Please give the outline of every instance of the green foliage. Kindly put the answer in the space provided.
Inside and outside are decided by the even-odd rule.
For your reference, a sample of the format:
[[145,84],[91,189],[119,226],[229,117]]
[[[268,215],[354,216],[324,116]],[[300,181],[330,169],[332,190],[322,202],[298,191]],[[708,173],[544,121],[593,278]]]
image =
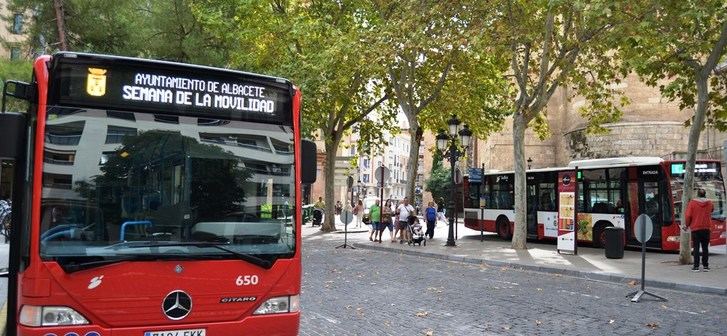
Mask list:
[[[622,42],[622,51],[628,61],[627,66],[639,75],[640,79],[650,86],[658,87],[662,95],[670,101],[677,101],[681,109],[694,109],[697,105],[697,82],[700,71],[705,73],[709,78],[708,86],[710,90],[708,97],[707,121],[722,130],[727,130],[727,76],[710,76],[711,69],[702,69],[712,53],[717,61],[724,61],[727,51],[723,45],[719,50],[715,50],[718,41],[725,32],[727,21],[727,6],[724,1],[712,0],[701,1],[697,4],[689,1],[651,1],[641,2],[627,8],[629,15],[640,18],[638,24],[626,28],[625,33],[630,37]],[[688,126],[692,121],[687,121]]]
[[397,103],[411,123],[415,121],[425,129],[433,131],[446,127],[446,121],[454,113],[473,130],[475,136],[485,137],[493,131],[499,130],[503,120],[511,111],[510,100],[501,98],[511,95],[507,80],[503,74],[507,69],[508,63],[490,55],[487,46],[491,41],[484,33],[483,29],[493,17],[492,13],[483,9],[490,4],[459,0],[455,1],[376,1],[376,6],[368,11],[367,17],[370,29],[377,31],[370,43],[375,49],[386,50],[388,73],[387,83],[392,87]]
[[[385,74],[379,51],[364,43],[366,34],[375,34],[362,26],[356,10],[361,4],[355,1],[331,2],[295,2],[276,1],[269,3],[244,1],[240,0],[214,1],[197,1],[193,8],[198,18],[214,37],[226,45],[244,45],[230,54],[231,65],[289,78],[300,87],[304,95],[303,113],[304,133],[309,135],[320,129],[325,141],[336,141],[356,123],[360,123],[360,132],[365,133],[364,139],[370,139],[393,123],[394,109],[386,103],[386,88],[382,79]],[[367,116],[376,109],[380,117],[364,123]]]
[[[0,81],[4,82],[6,80],[15,80],[27,82],[30,82],[32,71],[32,62],[26,61],[0,60]],[[8,97],[6,103],[6,111],[18,111],[23,112],[27,111],[28,106],[27,102]]]
[[441,155],[435,154],[432,166],[431,174],[425,182],[425,190],[431,193],[433,198],[437,204],[444,205],[442,204],[447,204],[447,199],[450,197],[452,188],[451,174],[450,169],[444,167],[442,163]]
[[[219,66],[226,66],[226,53],[228,49],[214,42],[195,19],[190,8],[191,0],[150,1],[140,0],[63,0],[64,20],[68,50],[131,56],[137,56]],[[26,20],[29,47],[41,53],[51,53],[60,49],[60,41],[54,5],[54,1],[40,0],[12,0],[8,7],[14,12],[33,12],[34,20]],[[4,18],[9,22],[13,18]]]
[[618,28],[626,18],[619,12],[625,1],[542,1],[508,1],[498,2],[501,15],[492,28],[498,42],[494,44],[495,54],[506,58],[513,76],[513,89],[516,93],[515,108],[516,113],[524,113],[524,123],[533,127],[541,138],[548,136],[547,120],[542,113],[556,88],[563,87],[572,89],[570,98],[577,96],[584,98],[585,105],[578,110],[588,122],[589,131],[599,131],[599,124],[620,120],[623,107],[627,102],[614,84],[620,84],[622,73],[620,53],[612,48],[620,37]]

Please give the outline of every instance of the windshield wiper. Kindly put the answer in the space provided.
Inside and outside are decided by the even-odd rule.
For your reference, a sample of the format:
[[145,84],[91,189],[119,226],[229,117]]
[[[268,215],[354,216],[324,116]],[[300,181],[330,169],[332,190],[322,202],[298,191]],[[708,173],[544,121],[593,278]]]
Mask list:
[[[165,260],[195,260],[200,258],[194,258],[188,255],[160,255],[138,254],[131,254],[133,255],[110,256],[81,256],[57,257],[56,261],[66,273],[71,273],[79,271],[103,266],[128,261],[142,261]],[[80,261],[77,259],[86,260],[88,261]]]
[[[239,252],[225,247],[228,243],[206,242],[179,242],[157,241],[146,241],[144,242],[131,242],[123,243],[123,246],[129,248],[158,247],[190,246],[202,248],[210,247],[226,252],[240,259],[266,269],[270,269],[273,263],[269,260],[264,259],[253,255]],[[120,247],[119,245],[115,245],[115,247]]]
[[[71,257],[57,257],[56,261],[66,273],[71,273],[79,271],[126,261],[139,260],[136,256],[114,256],[109,258],[98,256],[75,256]],[[84,260],[93,259],[88,261],[76,261],[80,259]]]

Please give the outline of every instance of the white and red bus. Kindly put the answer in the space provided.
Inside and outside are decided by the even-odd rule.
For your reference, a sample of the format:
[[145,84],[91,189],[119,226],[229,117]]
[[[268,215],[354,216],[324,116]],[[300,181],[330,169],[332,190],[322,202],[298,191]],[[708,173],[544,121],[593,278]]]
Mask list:
[[[685,167],[685,161],[668,161],[653,157],[624,157],[574,161],[566,167],[528,170],[527,175],[527,238],[535,240],[555,240],[558,234],[557,223],[559,205],[557,194],[558,172],[571,171],[577,176],[577,241],[588,242],[597,247],[603,246],[605,239],[604,229],[611,226],[625,228],[626,245],[639,245],[633,233],[633,223],[642,212],[650,216],[655,226],[653,236],[647,243],[648,247],[671,251],[679,251],[680,217],[682,190]],[[463,184],[465,199],[465,226],[473,230],[495,232],[504,239],[511,239],[514,223],[513,172],[488,172],[483,175],[481,169],[471,169]],[[716,207],[712,216],[711,245],[726,244],[723,235],[725,231],[725,189],[719,161],[696,161],[695,188],[703,188]]]
[[315,144],[301,140],[300,91],[285,79],[195,65],[103,55],[64,52],[35,59],[32,83],[7,82],[2,96],[25,99],[31,104],[27,113],[0,113],[0,123],[3,127],[0,155],[15,160],[15,180],[10,258],[7,335],[145,335],[296,335],[299,331],[301,275],[301,184],[315,180]]

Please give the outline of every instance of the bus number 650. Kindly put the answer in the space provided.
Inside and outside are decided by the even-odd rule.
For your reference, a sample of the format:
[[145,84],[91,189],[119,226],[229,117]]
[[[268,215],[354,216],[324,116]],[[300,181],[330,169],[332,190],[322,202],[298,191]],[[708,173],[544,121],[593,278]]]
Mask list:
[[235,282],[237,286],[257,285],[259,281],[259,277],[256,275],[242,275],[238,276]]

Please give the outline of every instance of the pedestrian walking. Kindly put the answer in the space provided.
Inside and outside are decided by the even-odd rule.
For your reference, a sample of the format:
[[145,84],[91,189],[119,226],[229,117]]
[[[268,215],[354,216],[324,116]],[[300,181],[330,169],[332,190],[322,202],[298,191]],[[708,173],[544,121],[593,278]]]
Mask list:
[[336,215],[340,215],[342,211],[343,207],[343,206],[340,200],[338,200],[335,205],[335,213]]
[[391,242],[395,242],[394,233],[394,227],[393,223],[394,223],[392,218],[394,213],[392,206],[392,202],[389,198],[385,203],[382,209],[382,222],[380,228],[380,236],[379,234],[380,241],[384,231],[387,227],[390,234],[390,238]]
[[356,228],[360,228],[363,220],[363,201],[359,200],[356,205],[353,209],[353,215],[355,216],[356,222]]
[[414,215],[415,211],[414,206],[410,205],[407,197],[405,197],[402,204],[399,205],[396,212],[398,221],[398,227],[400,234],[400,244],[410,239],[407,229],[409,224],[409,217]]
[[314,208],[323,209],[325,209],[325,202],[324,202],[322,197],[319,197],[317,202],[314,204]]
[[393,208],[392,209],[392,221],[394,230],[393,233],[393,240],[394,242],[399,239],[400,239],[401,235],[400,232],[398,214],[398,209],[401,203],[401,201],[396,201],[395,205],[392,201]]
[[433,239],[434,229],[436,224],[437,218],[437,211],[434,202],[429,201],[427,209],[426,207],[425,211],[426,221],[427,227],[425,235],[429,237],[429,239]]
[[[709,251],[708,249],[710,237],[711,216],[714,207],[712,201],[706,198],[706,191],[701,188],[697,190],[697,198],[692,199],[688,204],[685,214],[685,223],[687,228],[691,231],[693,250],[693,257],[694,261],[692,271],[699,272],[699,268],[700,254],[704,273],[709,271]],[[700,245],[702,251],[700,252]]]
[[381,242],[381,233],[380,229],[381,221],[381,212],[380,201],[377,200],[374,205],[370,206],[369,213],[371,225],[371,231],[369,237],[370,241],[374,241]]

